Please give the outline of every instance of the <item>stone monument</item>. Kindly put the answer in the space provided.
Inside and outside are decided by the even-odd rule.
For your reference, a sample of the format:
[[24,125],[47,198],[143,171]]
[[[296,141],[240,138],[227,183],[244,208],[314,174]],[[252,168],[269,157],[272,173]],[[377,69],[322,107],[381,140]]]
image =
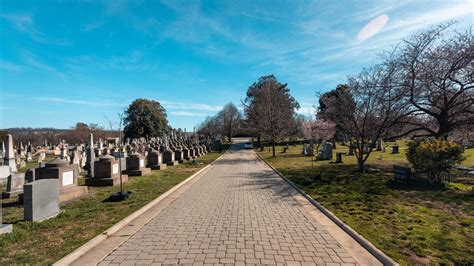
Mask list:
[[94,175],[94,165],[95,155],[93,138],[93,134],[91,133],[90,132],[89,143],[89,147],[87,148],[86,155],[86,170],[88,171],[87,176],[89,177],[93,177]]
[[87,193],[87,186],[77,186],[78,175],[78,171],[74,165],[69,165],[67,161],[56,158],[46,163],[44,168],[36,168],[35,176],[36,180],[47,179],[59,179],[59,190],[60,194],[59,199],[61,203],[77,198]]
[[151,169],[145,167],[145,160],[143,156],[142,158],[142,155],[138,153],[133,153],[133,154],[126,158],[126,172],[127,172],[129,176],[143,176],[147,175],[151,173]]
[[7,134],[6,139],[5,137],[6,149],[4,158],[3,163],[4,166],[8,166],[11,168],[11,172],[16,172],[17,170],[14,152],[13,146],[13,142],[11,134]]
[[23,186],[25,182],[25,173],[13,173],[8,177],[7,181],[7,185],[6,192],[2,192],[2,198],[10,198],[18,195],[22,193],[23,193]]
[[175,160],[175,153],[169,149],[166,149],[163,153],[163,163],[167,164],[169,166],[174,166],[179,164],[179,162]]
[[161,154],[157,151],[155,150],[150,151],[147,158],[148,160],[148,167],[154,170],[162,170],[167,168],[167,165],[163,163],[163,158]]
[[24,219],[27,221],[42,221],[51,218],[55,217],[60,211],[59,205],[60,201],[59,191],[60,191],[58,179],[45,179],[41,180],[38,180],[24,185]]
[[[114,157],[110,155],[103,155],[99,160],[94,163],[94,177],[86,178],[85,182],[87,186],[114,186],[120,184],[120,170],[119,161]],[[128,176],[123,174],[122,175],[122,182],[124,183],[128,181]]]

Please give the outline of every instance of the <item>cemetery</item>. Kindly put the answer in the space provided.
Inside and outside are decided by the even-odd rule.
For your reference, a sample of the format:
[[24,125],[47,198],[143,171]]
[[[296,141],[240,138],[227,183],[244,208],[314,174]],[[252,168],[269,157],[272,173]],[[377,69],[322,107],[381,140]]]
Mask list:
[[57,1],[1,1],[0,23],[2,44],[0,58],[0,265],[337,265],[341,266],[474,265],[474,46],[473,23],[473,0],[443,1],[291,1],[149,1]]
[[[392,153],[391,148],[395,143],[384,143],[385,152],[373,152],[368,159],[367,171],[363,173],[354,171],[357,161],[354,155],[349,155],[349,146],[338,143],[333,155],[342,154],[342,163],[336,164],[337,159],[321,160],[315,156],[301,155],[302,145],[279,146],[278,149],[287,151],[272,158],[269,147],[257,153],[302,189],[362,235],[380,247],[391,257],[401,263],[413,264],[415,260],[417,264],[427,264],[423,257],[438,257],[437,263],[449,263],[449,261],[472,261],[472,254],[465,253],[465,249],[474,240],[472,233],[474,202],[472,195],[474,188],[473,175],[464,170],[456,170],[454,176],[448,184],[439,184],[422,181],[405,180],[406,176],[401,180],[394,167],[411,169],[406,157],[407,147],[406,140],[397,141],[400,153]],[[465,150],[466,159],[460,169],[474,169],[474,147]],[[306,181],[311,178],[311,183]],[[381,154],[382,160],[378,159]]]
[[[85,242],[166,191],[216,159],[221,154],[211,151],[216,148],[217,143],[207,139],[198,139],[173,132],[170,138],[145,140],[132,140],[120,148],[111,143],[104,145],[101,140],[94,141],[91,134],[89,144],[69,145],[63,142],[54,148],[48,146],[32,148],[33,153],[38,154],[37,158],[30,158],[27,164],[15,171],[11,168],[4,172],[12,174],[2,177],[0,188],[3,193],[2,225],[1,230],[6,233],[0,240],[0,254],[2,264],[19,263],[51,263],[63,257]],[[179,162],[173,160],[171,168],[162,163],[162,154],[157,150],[173,150],[177,151],[181,148],[188,150],[187,146],[201,150],[193,159]],[[4,141],[10,149],[2,150],[5,159],[2,168],[11,167],[11,157],[14,161],[27,160],[26,155],[22,156],[20,149],[12,149],[14,141],[9,134]],[[125,190],[133,192],[129,200],[120,202],[109,202],[108,197],[119,189],[121,181]],[[40,150],[50,155],[44,157],[33,150]],[[119,165],[120,159],[126,159],[126,163]],[[144,167],[149,164],[154,170]]]

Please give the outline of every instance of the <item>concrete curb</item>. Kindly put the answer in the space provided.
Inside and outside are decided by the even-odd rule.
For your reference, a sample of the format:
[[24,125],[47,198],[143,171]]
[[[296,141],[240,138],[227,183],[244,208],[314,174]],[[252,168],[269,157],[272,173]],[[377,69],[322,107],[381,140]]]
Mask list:
[[215,160],[186,179],[173,187],[155,199],[144,206],[123,219],[108,229],[87,242],[69,254],[53,264],[54,265],[69,265],[75,261],[86,253],[117,232],[126,226],[135,219],[149,210],[159,203],[168,196],[177,190],[200,174],[213,165],[224,156],[227,151],[220,156]]
[[256,152],[254,151],[258,158],[266,164],[291,186],[294,188],[313,205],[318,209],[338,226],[371,254],[379,260],[383,265],[392,266],[397,266],[400,265],[376,247],[366,239],[349,226],[343,222],[335,215],[320,204],[294,184],[292,181],[287,178],[269,163],[264,159]]

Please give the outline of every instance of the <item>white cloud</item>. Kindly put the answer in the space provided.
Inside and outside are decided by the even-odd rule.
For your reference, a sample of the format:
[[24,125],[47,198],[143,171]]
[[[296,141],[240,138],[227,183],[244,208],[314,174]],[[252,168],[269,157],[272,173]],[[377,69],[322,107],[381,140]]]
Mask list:
[[385,29],[388,31],[392,31],[396,34],[405,34],[408,32],[412,32],[433,25],[452,20],[460,19],[464,17],[471,16],[470,21],[472,24],[474,13],[473,9],[474,7],[474,1],[468,0],[468,1],[456,3],[450,3],[427,12],[419,14],[415,12],[408,13],[406,17],[397,20]]
[[389,19],[390,18],[386,15],[381,15],[373,19],[361,29],[357,36],[357,40],[361,42],[362,42],[370,38],[379,32],[385,26]]

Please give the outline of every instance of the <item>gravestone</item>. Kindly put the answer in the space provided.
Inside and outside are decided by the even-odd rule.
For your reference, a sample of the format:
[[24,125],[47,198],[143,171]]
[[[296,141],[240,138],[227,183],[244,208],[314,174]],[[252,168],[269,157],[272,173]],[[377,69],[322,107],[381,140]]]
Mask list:
[[314,156],[314,140],[312,139],[311,138],[310,143],[307,147],[308,151],[307,149],[307,154],[311,156]]
[[36,174],[35,168],[31,168],[27,170],[25,174],[25,182],[30,183],[28,182],[32,182],[36,180],[35,177],[35,172]]
[[347,155],[352,156],[354,155],[354,150],[355,148],[353,144],[350,144],[349,146],[349,150]]
[[183,163],[187,161],[188,160],[184,158],[184,154],[183,154],[182,150],[178,149],[174,152],[175,154],[175,160],[179,162],[179,163]]
[[182,151],[183,153],[183,158],[186,160],[190,160],[190,150],[186,147],[184,147]]
[[126,158],[126,170],[129,176],[143,176],[147,175],[151,173],[151,169],[145,167],[145,160],[143,156],[142,158],[142,155],[138,153],[133,153],[132,155]]
[[59,184],[60,196],[59,198],[61,203],[77,198],[87,193],[87,186],[77,186],[78,175],[78,171],[74,165],[69,165],[67,161],[56,158],[46,163],[44,168],[36,168],[35,176],[36,180],[47,179],[59,179]]
[[6,192],[2,192],[2,198],[10,198],[18,195],[22,193],[23,191],[23,186],[25,182],[25,173],[12,173],[8,178]]
[[322,149],[319,153],[318,155],[318,159],[321,160],[331,160],[333,155],[332,152],[333,154],[332,144],[328,142],[327,142],[323,144]]
[[12,170],[10,166],[9,166],[4,165],[0,166],[0,180],[4,180],[8,178],[8,175],[9,177],[12,173]]
[[342,159],[342,155],[345,153],[340,152],[336,152],[336,159],[335,163],[343,163]]
[[192,147],[190,147],[189,150],[189,159],[192,160],[190,159],[195,159],[196,157],[196,153],[194,148]]
[[3,162],[3,166],[8,166],[11,168],[11,172],[16,172],[17,170],[16,163],[13,146],[13,142],[11,134],[7,134],[7,135],[5,138],[6,148]]
[[[85,180],[86,186],[114,186],[120,183],[120,170],[119,161],[112,156],[108,155],[103,155],[99,160],[94,163],[94,177],[88,178]],[[122,182],[124,183],[128,181],[128,175],[122,175]]]
[[397,165],[394,165],[394,179],[398,181],[405,181],[411,178],[412,174],[411,172],[411,168]]
[[392,152],[390,153],[394,154],[398,154],[399,152],[399,146],[397,145],[393,145],[392,148]]
[[303,144],[303,146],[301,154],[304,155],[308,155],[307,149],[308,151],[307,146],[307,144],[305,144],[307,143]]
[[52,218],[59,214],[60,210],[59,205],[60,201],[60,197],[59,193],[60,189],[58,179],[44,179],[42,180],[38,180],[24,185],[24,194],[23,198],[24,202],[24,219],[27,221],[42,221],[47,219]]
[[11,233],[12,231],[12,227],[14,227],[10,224],[3,224],[2,213],[2,206],[0,202],[0,235],[3,234]]
[[376,144],[376,150],[378,151],[382,151],[383,149],[383,141],[380,139],[379,139]]
[[169,166],[174,166],[179,164],[179,162],[175,160],[175,153],[172,151],[168,149],[163,152],[163,163],[167,164]]
[[149,153],[147,159],[149,169],[150,168],[154,170],[163,170],[167,168],[167,165],[163,163],[163,159],[161,154],[158,151],[154,150]]

